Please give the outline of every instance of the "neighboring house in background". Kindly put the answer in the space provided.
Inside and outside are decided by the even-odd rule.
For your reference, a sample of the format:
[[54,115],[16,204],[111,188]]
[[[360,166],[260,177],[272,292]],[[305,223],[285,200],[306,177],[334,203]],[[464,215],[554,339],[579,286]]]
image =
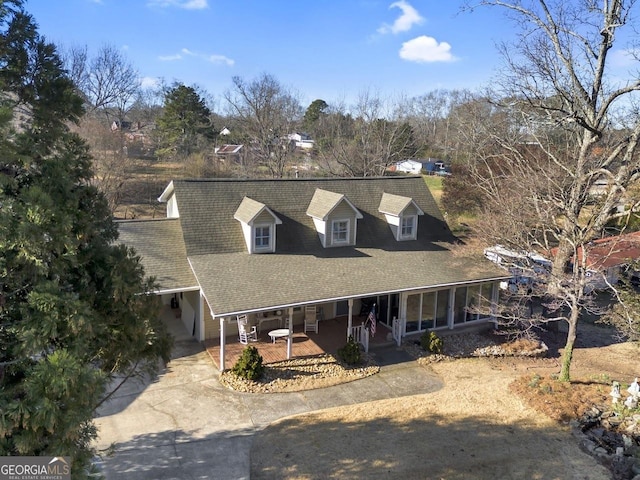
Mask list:
[[294,143],[297,148],[301,148],[306,150],[308,149],[312,149],[314,145],[314,141],[308,134],[304,133],[294,133],[287,136],[289,141]]
[[111,125],[111,130],[114,131],[127,131],[132,129],[132,122],[128,121],[124,121],[114,120]]
[[[640,258],[640,231],[631,233],[597,239],[586,245],[586,254],[581,247],[577,252],[577,261],[585,265],[590,288],[598,290],[606,289],[610,285],[615,285],[626,272],[631,264]],[[552,249],[552,256],[556,250]]]
[[230,135],[231,131],[225,126],[220,132],[219,134],[222,136],[225,136]]
[[220,147],[216,147],[214,151],[215,155],[223,162],[231,162],[240,163],[243,149],[243,145],[224,144]]
[[136,153],[142,153],[143,149],[148,149],[152,147],[152,139],[151,134],[156,125],[152,123],[146,124],[141,122],[121,121],[116,120],[111,123],[111,132],[122,132],[127,144],[128,153],[132,153],[131,148],[138,147],[141,151]]
[[408,159],[395,164],[395,171],[397,172],[413,174],[421,174],[423,166],[422,161]]
[[168,185],[158,200],[167,203],[167,219],[118,221],[121,242],[134,248],[141,258],[147,274],[155,277],[159,287],[156,293],[168,304],[179,297],[182,321],[198,340],[220,339],[221,363],[224,367],[225,337],[238,334],[236,316],[246,314],[255,321],[275,313],[284,316],[289,326],[303,324],[304,306],[315,305],[323,310],[325,318],[348,317],[346,334],[355,331],[351,318],[372,301],[378,305],[378,328],[387,328],[397,343],[404,336],[429,330],[449,329],[494,321],[489,312],[498,295],[498,283],[509,275],[488,261],[467,258],[453,252],[456,241],[421,176],[407,177],[285,179],[271,180],[175,180]]
[[427,159],[407,159],[396,163],[390,170],[402,173],[417,174],[425,173],[429,175],[451,175],[451,167],[440,160],[432,158]]

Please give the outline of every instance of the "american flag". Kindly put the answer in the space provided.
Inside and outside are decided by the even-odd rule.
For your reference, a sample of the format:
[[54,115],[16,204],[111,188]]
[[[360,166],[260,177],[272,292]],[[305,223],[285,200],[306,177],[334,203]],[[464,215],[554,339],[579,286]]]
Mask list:
[[371,337],[375,336],[376,330],[376,322],[375,305],[374,305],[367,318],[367,323],[369,324],[369,328],[371,336]]

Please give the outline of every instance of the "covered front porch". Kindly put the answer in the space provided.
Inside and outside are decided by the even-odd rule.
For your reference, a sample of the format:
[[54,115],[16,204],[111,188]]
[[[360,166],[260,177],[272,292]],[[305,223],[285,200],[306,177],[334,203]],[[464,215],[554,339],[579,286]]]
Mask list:
[[[347,340],[346,335],[348,324],[348,316],[340,316],[319,321],[319,333],[311,332],[303,333],[303,325],[294,325],[291,349],[291,358],[318,355],[326,353],[336,355],[339,348],[345,345]],[[221,365],[220,342],[218,338],[209,339],[204,342],[208,353],[219,370],[232,368],[247,345],[240,343],[238,334],[225,336],[225,352],[224,361],[225,365]],[[257,348],[265,364],[283,361],[287,359],[287,337],[279,338],[274,342],[269,336],[269,329],[262,329],[258,336],[258,340],[247,344]],[[390,343],[390,329],[378,322],[375,336],[369,338],[369,348]],[[352,320],[353,327],[361,326],[365,322],[366,316],[354,316]]]

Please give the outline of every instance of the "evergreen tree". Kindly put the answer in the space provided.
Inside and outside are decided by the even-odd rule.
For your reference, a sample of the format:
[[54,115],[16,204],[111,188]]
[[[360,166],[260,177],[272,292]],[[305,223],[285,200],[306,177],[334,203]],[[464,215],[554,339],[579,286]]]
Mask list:
[[68,129],[68,122],[76,122],[82,113],[82,103],[66,74],[54,46],[41,39],[32,17],[23,10],[21,0],[0,1],[0,251],[0,444],[0,455],[51,455],[72,457],[72,478],[85,478],[92,469],[93,451],[89,443],[97,436],[92,420],[96,408],[107,396],[107,386],[115,377],[124,378],[153,369],[160,355],[167,361],[171,343],[157,315],[159,306],[154,296],[140,294],[153,288],[133,252],[115,243],[118,234],[104,199],[91,184],[91,162],[86,144]]
[[200,152],[204,150],[214,138],[214,128],[211,118],[211,113],[204,100],[194,88],[179,84],[168,90],[165,96],[163,112],[157,120],[158,149],[156,154],[167,157],[174,156],[186,157],[193,153]]

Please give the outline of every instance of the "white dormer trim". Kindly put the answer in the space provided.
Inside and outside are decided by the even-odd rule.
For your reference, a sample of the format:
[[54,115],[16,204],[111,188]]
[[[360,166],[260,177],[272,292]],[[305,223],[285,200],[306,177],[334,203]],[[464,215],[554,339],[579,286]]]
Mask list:
[[[392,194],[384,193],[381,200],[379,208],[379,212],[383,214],[396,240],[398,241],[417,240],[418,217],[425,214],[412,198]],[[409,231],[407,228],[409,223],[413,226]]]
[[[310,203],[306,213],[311,217],[323,247],[342,246],[355,245],[357,237],[357,220],[362,219],[363,215],[360,212],[349,200],[345,195],[321,189],[316,189]],[[347,222],[347,241],[335,241],[334,234],[334,226],[341,222]],[[342,205],[347,205],[340,210],[336,210]]]
[[179,213],[176,195],[175,194],[174,184],[172,180],[164,190],[157,200],[160,202],[166,203],[166,218],[179,218]]
[[[248,197],[244,197],[233,217],[240,222],[247,249],[249,254],[260,253],[273,253],[276,249],[276,226],[283,223],[272,210],[262,203],[254,200]],[[256,242],[260,236],[261,242]],[[265,227],[267,235],[265,241]]]

